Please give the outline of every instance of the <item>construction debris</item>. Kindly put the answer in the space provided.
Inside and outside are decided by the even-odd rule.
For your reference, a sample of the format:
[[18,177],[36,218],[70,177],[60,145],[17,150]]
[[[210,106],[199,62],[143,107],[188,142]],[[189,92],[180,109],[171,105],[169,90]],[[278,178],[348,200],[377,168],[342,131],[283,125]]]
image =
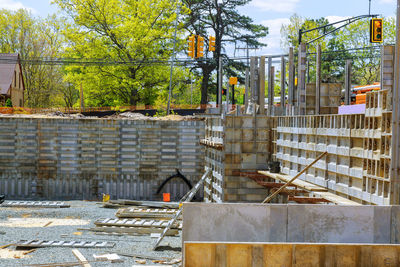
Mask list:
[[171,202],[165,203],[167,202],[147,201],[142,201],[132,200],[121,199],[117,200],[109,200],[108,202],[104,203],[103,202],[103,207],[106,208],[118,208],[136,206],[152,208],[161,208],[174,209],[178,209],[179,207],[179,203],[175,202]]
[[[160,220],[138,219],[120,219],[107,218],[103,219],[99,219],[93,223],[97,226],[107,226],[128,227],[140,227],[147,228],[145,227],[154,228],[162,228],[167,226],[168,225],[168,221],[164,220]],[[176,223],[170,228],[177,229],[182,229],[182,223]]]
[[130,208],[122,208],[117,211],[116,216],[116,217],[121,218],[148,218],[167,219],[171,219],[174,215],[176,211],[176,209],[145,209],[137,207],[134,207]]
[[21,240],[13,244],[18,248],[29,248],[50,247],[64,247],[85,248],[111,248],[115,246],[115,243],[111,242],[103,241],[59,241],[37,240]]
[[1,207],[9,207],[28,208],[70,208],[70,205],[65,204],[65,202],[51,201],[4,201],[0,206]]
[[91,266],[88,262],[86,258],[82,255],[80,251],[76,249],[72,249],[72,252],[77,259],[81,262],[83,267],[91,267]]
[[123,260],[115,253],[111,253],[113,254],[105,254],[99,255],[93,254],[93,256],[96,260],[101,261],[108,261],[112,263],[116,263],[123,262]]

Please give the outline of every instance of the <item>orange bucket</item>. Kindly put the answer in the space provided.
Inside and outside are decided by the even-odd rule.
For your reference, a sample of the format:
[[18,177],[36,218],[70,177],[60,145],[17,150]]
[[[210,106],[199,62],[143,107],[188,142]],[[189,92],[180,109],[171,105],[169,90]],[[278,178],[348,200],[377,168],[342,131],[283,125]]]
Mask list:
[[170,193],[163,193],[163,201],[166,202],[170,202]]

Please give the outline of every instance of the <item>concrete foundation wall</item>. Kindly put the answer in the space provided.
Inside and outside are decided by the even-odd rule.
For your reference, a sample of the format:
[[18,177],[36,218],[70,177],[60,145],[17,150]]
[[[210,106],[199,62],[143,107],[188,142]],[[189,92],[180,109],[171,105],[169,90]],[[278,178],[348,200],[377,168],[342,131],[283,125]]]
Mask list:
[[183,214],[183,242],[189,241],[224,242],[300,242],[323,243],[400,243],[400,206],[356,206],[312,205],[285,205],[277,204],[273,205],[257,204],[225,204],[185,203]]
[[[0,119],[0,194],[4,194],[10,199],[96,199],[103,193],[110,193],[112,199],[122,198],[150,200],[160,198],[155,193],[160,184],[179,169],[194,184],[204,172],[204,148],[198,143],[204,134],[204,121],[172,121],[81,119],[59,118],[1,118]],[[162,192],[170,192],[172,199],[179,199],[189,189],[182,180],[173,179]]]

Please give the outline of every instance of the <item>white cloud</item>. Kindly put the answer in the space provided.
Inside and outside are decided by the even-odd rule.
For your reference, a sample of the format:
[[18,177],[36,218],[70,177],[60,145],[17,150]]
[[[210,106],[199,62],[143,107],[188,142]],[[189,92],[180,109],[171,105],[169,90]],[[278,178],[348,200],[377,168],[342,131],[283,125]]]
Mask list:
[[0,0],[0,9],[17,10],[23,8],[27,9],[33,12],[36,12],[33,8],[25,6],[25,5],[20,2],[12,0]]
[[339,21],[344,20],[351,17],[346,16],[348,17],[336,16],[327,16],[325,17],[329,22],[330,23],[334,23]]
[[395,0],[380,0],[379,2],[383,4],[393,4],[397,1]]
[[264,38],[260,41],[267,44],[267,47],[263,49],[263,52],[269,54],[278,54],[282,53],[280,42],[281,39],[280,30],[283,24],[287,24],[290,22],[289,18],[280,18],[276,19],[270,20],[265,20],[261,22],[261,24],[268,27],[269,29],[269,34]]
[[297,4],[300,0],[253,0],[250,4],[250,5],[263,10],[264,11],[270,11],[279,12],[290,13],[294,12]]

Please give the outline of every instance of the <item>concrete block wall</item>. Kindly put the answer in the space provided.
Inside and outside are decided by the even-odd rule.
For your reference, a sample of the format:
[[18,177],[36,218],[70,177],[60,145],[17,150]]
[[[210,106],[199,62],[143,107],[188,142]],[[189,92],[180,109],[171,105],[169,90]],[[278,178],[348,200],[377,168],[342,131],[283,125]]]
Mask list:
[[[166,121],[111,119],[32,118],[3,117],[0,120],[0,194],[4,194],[10,199],[96,199],[103,193],[109,193],[112,199],[121,198],[150,200],[160,198],[156,193],[158,186],[168,177],[175,173],[176,167],[194,184],[201,176],[204,171],[204,149],[197,141],[204,136],[204,121]],[[162,192],[170,192],[172,199],[178,199],[188,191],[187,185],[180,180],[173,179]]]
[[329,155],[319,161],[299,178],[325,187],[339,195],[364,204],[371,204],[386,205],[391,203],[390,199],[394,197],[390,193],[391,112],[387,110],[387,91],[367,93],[366,114],[339,115],[307,116],[277,117],[277,125],[276,158],[282,162],[282,172],[293,176],[310,163],[322,152],[328,151]]
[[271,119],[267,116],[257,115],[257,117],[246,115],[227,115],[223,118],[220,116],[211,117],[206,119],[206,132],[205,139],[223,146],[223,149],[218,149],[214,146],[206,146],[205,156],[206,168],[212,169],[213,173],[210,179],[206,181],[204,188],[206,202],[261,202],[267,195],[267,190],[248,178],[239,176],[238,172],[254,172],[258,170],[267,168],[267,163],[271,158],[272,140]]
[[[248,203],[244,204],[236,203],[213,204],[199,203],[184,203],[182,242],[190,241],[221,242],[290,242],[331,243],[375,243],[400,244],[400,206],[360,206],[312,205],[254,204]],[[240,231],[232,231],[232,229],[240,229]]]

